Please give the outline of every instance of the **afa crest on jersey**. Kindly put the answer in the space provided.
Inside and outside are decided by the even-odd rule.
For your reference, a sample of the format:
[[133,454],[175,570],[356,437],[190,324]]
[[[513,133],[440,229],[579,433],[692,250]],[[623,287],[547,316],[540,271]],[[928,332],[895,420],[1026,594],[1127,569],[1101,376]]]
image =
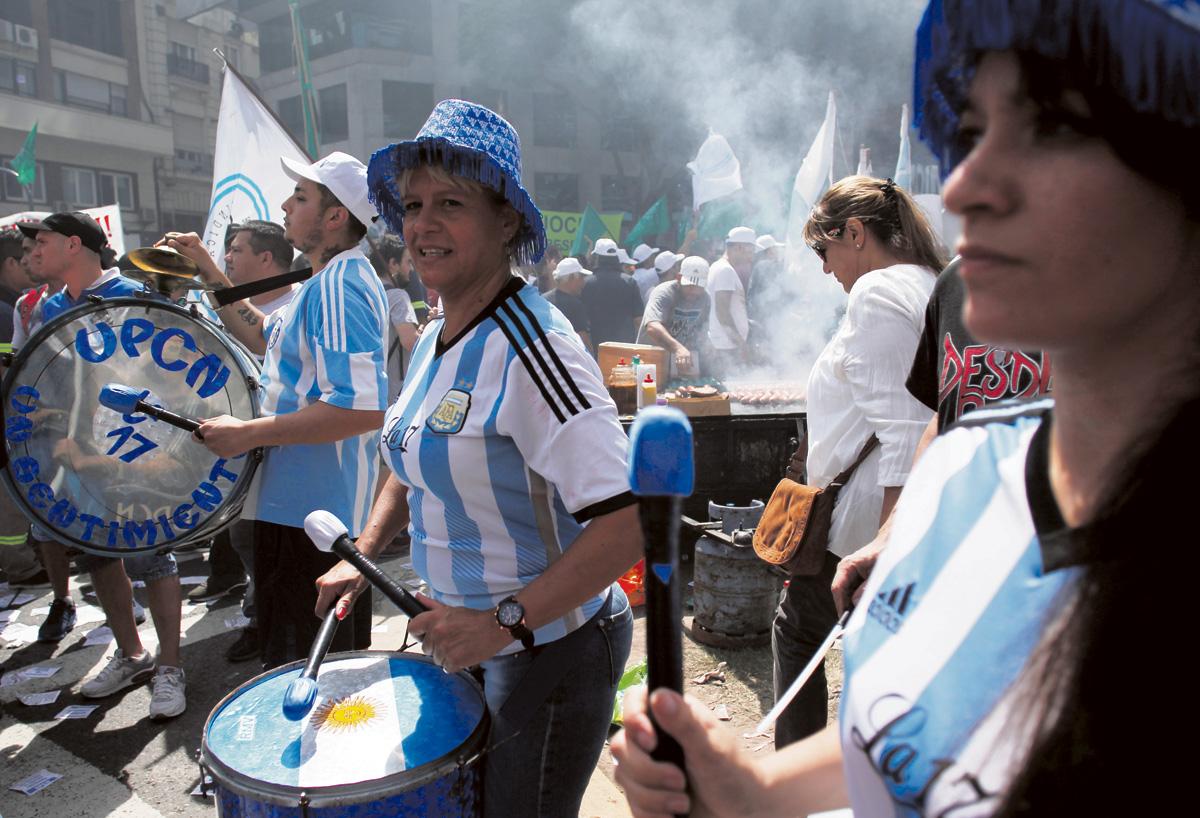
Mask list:
[[471,403],[471,397],[468,391],[458,388],[451,388],[443,397],[432,413],[427,417],[426,425],[431,431],[441,434],[456,434],[463,428]]

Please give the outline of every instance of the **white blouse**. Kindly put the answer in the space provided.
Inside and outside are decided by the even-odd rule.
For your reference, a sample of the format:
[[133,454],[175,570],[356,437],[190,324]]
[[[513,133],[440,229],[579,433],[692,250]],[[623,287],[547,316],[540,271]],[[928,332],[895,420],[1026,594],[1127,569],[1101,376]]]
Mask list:
[[936,275],[924,266],[901,264],[865,273],[851,288],[845,316],[811,370],[808,383],[808,415],[809,443],[807,465],[809,485],[824,486],[854,461],[873,431],[881,443],[859,467],[842,491],[835,506],[829,549],[839,556],[846,556],[872,540],[878,529],[884,488],[905,484],[918,442],[933,412],[910,395],[905,386],[923,325],[924,312]]

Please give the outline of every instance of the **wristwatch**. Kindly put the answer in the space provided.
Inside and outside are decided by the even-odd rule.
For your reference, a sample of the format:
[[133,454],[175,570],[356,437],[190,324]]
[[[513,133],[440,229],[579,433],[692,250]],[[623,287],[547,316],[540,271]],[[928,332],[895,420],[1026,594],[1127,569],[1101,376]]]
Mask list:
[[513,639],[521,642],[525,649],[530,649],[534,647],[534,633],[525,625],[525,610],[522,604],[516,600],[515,596],[510,595],[498,603],[495,616],[498,624],[509,632]]

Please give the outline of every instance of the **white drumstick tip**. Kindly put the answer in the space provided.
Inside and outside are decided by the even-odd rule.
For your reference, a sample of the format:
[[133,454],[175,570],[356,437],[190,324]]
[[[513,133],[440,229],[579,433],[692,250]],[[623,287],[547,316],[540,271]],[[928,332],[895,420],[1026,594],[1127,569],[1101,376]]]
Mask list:
[[315,510],[307,515],[304,522],[304,528],[307,534],[319,550],[326,552],[332,551],[333,544],[339,537],[348,533],[347,527],[333,514],[326,510]]

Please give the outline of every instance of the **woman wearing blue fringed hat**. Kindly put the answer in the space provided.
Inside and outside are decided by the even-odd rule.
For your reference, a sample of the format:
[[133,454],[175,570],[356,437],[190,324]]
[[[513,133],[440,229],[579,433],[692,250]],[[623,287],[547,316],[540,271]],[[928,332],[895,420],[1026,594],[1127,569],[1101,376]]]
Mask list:
[[[1192,650],[1197,562],[1195,467],[1200,445],[1200,193],[1194,161],[1200,138],[1200,3],[1195,0],[931,0],[916,36],[914,121],[947,175],[943,195],[946,208],[962,217],[959,273],[964,283],[963,323],[978,341],[1013,349],[1042,348],[1054,362],[1053,397],[981,408],[944,431],[919,457],[898,501],[890,535],[843,636],[844,683],[836,726],[770,755],[749,755],[701,703],[665,690],[625,698],[623,732],[612,740],[617,774],[636,815],[796,816],[849,805],[857,817],[1175,816],[1189,813],[1195,774]],[[648,705],[660,728],[679,739],[687,760],[687,773],[650,757],[655,740]],[[841,253],[857,252],[843,236]]]
[[[413,566],[430,587],[429,611],[413,619],[410,632],[421,639],[424,651],[448,671],[478,667],[493,722],[485,774],[485,814],[499,816],[575,816],[606,737],[615,689],[631,646],[632,613],[616,580],[641,556],[639,524],[625,469],[626,438],[597,366],[564,316],[514,273],[515,265],[537,263],[547,246],[542,216],[522,184],[519,139],[513,127],[493,111],[469,102],[448,99],[438,104],[415,139],[379,149],[368,164],[369,196],[392,231],[402,234],[424,283],[440,293],[442,315],[425,329],[415,349],[403,389],[385,421],[382,451],[392,470],[358,545],[368,556],[378,553],[407,523],[412,539]],[[342,563],[320,580],[320,611],[340,595],[351,600],[365,585],[355,569]]]

